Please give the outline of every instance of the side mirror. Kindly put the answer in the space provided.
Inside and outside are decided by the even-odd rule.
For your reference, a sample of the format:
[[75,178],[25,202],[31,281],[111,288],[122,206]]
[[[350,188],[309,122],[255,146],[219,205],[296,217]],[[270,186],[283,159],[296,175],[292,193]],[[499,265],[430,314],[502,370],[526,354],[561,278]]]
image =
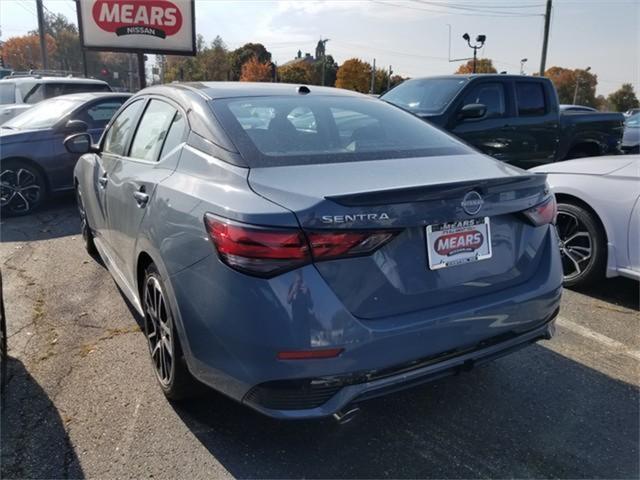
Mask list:
[[78,132],[86,132],[88,129],[88,124],[81,120],[72,120],[67,121],[62,130],[69,133]]
[[92,139],[89,133],[78,133],[67,137],[64,141],[64,145],[68,152],[76,154],[84,154],[89,152],[94,151],[92,147]]
[[476,119],[481,118],[485,116],[487,111],[487,107],[482,104],[470,104],[463,106],[459,113],[459,117],[461,120],[470,119]]

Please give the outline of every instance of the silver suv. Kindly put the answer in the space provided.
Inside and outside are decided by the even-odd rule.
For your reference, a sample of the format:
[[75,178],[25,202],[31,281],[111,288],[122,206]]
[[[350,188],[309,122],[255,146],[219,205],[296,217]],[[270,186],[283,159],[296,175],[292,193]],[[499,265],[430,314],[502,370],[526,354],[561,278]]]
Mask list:
[[16,116],[40,101],[61,95],[76,93],[93,92],[111,92],[111,88],[104,80],[70,77],[43,76],[34,73],[23,75],[13,75],[0,80],[0,125]]

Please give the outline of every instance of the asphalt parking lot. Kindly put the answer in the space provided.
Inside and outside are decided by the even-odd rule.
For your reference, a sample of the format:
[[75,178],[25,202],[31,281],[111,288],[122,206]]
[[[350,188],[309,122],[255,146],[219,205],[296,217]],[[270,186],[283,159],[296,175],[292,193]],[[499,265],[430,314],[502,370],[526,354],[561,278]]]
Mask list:
[[56,205],[33,216],[2,221],[0,250],[9,338],[9,378],[2,407],[2,478],[143,478],[296,477],[319,478],[427,478],[515,477],[520,478],[639,478],[640,330],[638,283],[622,279],[608,280],[587,292],[566,291],[556,337],[467,373],[363,404],[361,416],[343,427],[330,420],[289,424],[268,419],[212,392],[204,392],[198,400],[174,406],[164,399],[154,379],[139,321],[128,307],[107,271],[83,251],[74,199],[62,199]]

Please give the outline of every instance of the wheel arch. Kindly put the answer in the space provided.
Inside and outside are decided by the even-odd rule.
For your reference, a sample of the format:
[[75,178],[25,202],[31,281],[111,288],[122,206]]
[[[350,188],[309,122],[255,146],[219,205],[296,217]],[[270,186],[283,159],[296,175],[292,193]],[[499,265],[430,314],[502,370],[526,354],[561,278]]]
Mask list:
[[605,238],[605,243],[607,250],[607,265],[606,263],[607,276],[613,276],[617,275],[616,270],[616,265],[617,263],[615,258],[614,245],[611,238],[610,228],[607,223],[603,218],[606,218],[586,201],[579,197],[570,193],[560,192],[555,192],[555,195],[557,203],[570,203],[579,206],[583,208],[592,214],[594,219],[601,228]]
[[598,156],[602,154],[602,147],[599,142],[591,140],[583,140],[585,141],[580,141],[570,146],[566,156],[567,159],[580,158],[572,156],[579,152],[584,152],[590,154],[587,156]]

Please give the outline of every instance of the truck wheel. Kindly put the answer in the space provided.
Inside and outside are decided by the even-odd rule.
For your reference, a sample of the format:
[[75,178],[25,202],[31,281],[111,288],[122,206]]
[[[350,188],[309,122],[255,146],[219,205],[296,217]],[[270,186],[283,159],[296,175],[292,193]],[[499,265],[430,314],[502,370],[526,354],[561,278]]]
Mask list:
[[603,278],[605,272],[607,253],[606,239],[604,231],[595,215],[583,206],[572,203],[559,203],[556,227],[558,232],[564,277],[564,285],[568,287],[585,286]]
[[20,216],[30,214],[41,205],[46,197],[46,183],[44,177],[40,171],[35,167],[26,162],[18,160],[8,160],[2,162],[0,169],[0,208],[3,216]]

